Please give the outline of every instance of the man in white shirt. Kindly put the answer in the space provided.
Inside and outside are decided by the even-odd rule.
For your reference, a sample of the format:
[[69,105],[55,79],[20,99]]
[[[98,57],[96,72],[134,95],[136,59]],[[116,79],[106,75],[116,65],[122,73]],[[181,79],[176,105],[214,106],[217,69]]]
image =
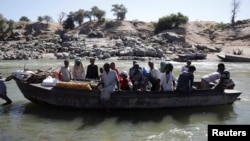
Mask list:
[[192,62],[190,61],[192,60],[187,60],[186,65],[182,66],[181,71],[182,72],[186,71],[187,73],[189,68],[190,67]]
[[216,80],[219,80],[221,76],[221,75],[224,71],[225,69],[225,65],[223,63],[219,63],[217,67],[218,67],[217,72],[215,72],[205,75],[201,78],[201,89],[210,89],[210,84],[211,82],[216,83],[217,83]]
[[119,91],[119,84],[118,77],[116,71],[115,71],[111,69],[110,70],[110,65],[109,63],[105,63],[103,67],[104,69],[103,74],[102,72],[101,80],[96,87],[96,88],[100,86],[102,83],[103,87],[103,88],[101,92],[101,98],[102,102],[107,102],[110,98],[112,92],[115,91],[116,85]]
[[152,84],[151,91],[160,91],[161,81],[161,75],[160,70],[155,67],[153,62],[151,60],[150,62],[149,60],[148,65],[150,68],[150,73],[149,80],[151,83]]
[[71,71],[69,67],[69,61],[68,60],[64,60],[64,67],[61,67],[60,72],[60,80],[62,81],[69,82],[71,79]]
[[165,73],[162,74],[162,79],[161,77],[162,83],[162,88],[163,90],[161,91],[174,91],[174,89],[176,84],[175,80],[176,82],[176,78],[172,72],[173,68],[173,65],[170,63],[169,63],[165,65]]

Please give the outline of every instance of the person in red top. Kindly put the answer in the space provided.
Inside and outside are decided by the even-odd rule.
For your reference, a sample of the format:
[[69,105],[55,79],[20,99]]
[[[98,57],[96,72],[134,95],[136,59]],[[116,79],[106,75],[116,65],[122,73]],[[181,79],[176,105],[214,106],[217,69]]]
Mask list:
[[117,68],[116,67],[114,62],[111,62],[110,65],[110,69],[115,70],[117,74],[119,82],[120,82],[121,78],[120,74]]
[[121,74],[120,87],[121,90],[132,90],[133,89],[133,85],[131,81],[128,77],[128,73],[125,71],[124,70]]

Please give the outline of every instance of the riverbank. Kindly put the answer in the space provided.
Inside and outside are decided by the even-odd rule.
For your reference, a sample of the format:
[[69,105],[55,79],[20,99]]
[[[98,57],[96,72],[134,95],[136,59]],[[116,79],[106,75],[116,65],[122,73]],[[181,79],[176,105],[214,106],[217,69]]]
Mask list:
[[[214,53],[208,53],[206,59],[204,59],[204,61],[208,61],[212,62],[216,61],[220,61],[220,59],[216,56],[219,54],[233,54],[233,51],[237,51],[239,50],[243,51],[242,54],[244,56],[248,56],[249,58],[250,54],[250,46],[229,46],[225,47],[221,47],[221,51],[217,53],[218,52]],[[54,53],[46,53],[42,55],[42,58],[47,59],[57,59],[57,58]],[[171,58],[174,58],[178,56],[174,54],[170,54],[166,56],[168,57],[164,59],[167,60],[171,60]],[[119,59],[119,57],[113,57],[109,59],[115,60]],[[135,57],[134,58],[139,58],[137,59],[142,60],[146,58],[146,57],[143,58]],[[126,57],[128,58],[132,58],[134,57]],[[126,59],[129,60],[131,59]],[[159,57],[158,59],[160,59]],[[126,60],[125,58],[124,60]]]

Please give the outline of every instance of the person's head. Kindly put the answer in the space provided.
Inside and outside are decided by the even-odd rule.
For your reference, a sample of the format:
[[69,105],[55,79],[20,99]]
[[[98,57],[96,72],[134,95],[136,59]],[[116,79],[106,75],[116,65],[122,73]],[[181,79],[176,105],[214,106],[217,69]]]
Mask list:
[[104,70],[101,66],[99,69],[100,73],[103,73]]
[[139,70],[140,66],[139,68],[139,64],[135,63],[134,65],[134,69],[137,70]]
[[165,72],[169,72],[173,71],[173,65],[171,63],[167,63],[165,66]]
[[95,63],[95,58],[93,57],[88,58],[90,59],[90,63],[93,64]]
[[122,71],[121,74],[122,79],[123,78],[127,78],[128,76],[128,75],[127,71]]
[[113,62],[110,63],[110,68],[113,69],[115,69],[115,63]]
[[75,61],[76,66],[80,66],[81,63],[81,59],[80,58],[76,58]]
[[133,62],[133,66],[138,62],[134,60]]
[[109,72],[110,68],[110,64],[109,63],[105,63],[103,66],[104,70],[107,72]]
[[161,61],[160,64],[160,72],[163,72],[161,73],[165,72],[166,66],[167,63],[165,61]]
[[64,66],[67,67],[69,66],[69,60],[64,60]]
[[186,64],[188,65],[186,66],[190,66],[192,62],[191,60],[187,60]]
[[230,79],[230,72],[228,71],[224,71],[223,73],[222,71],[221,78],[222,79]]
[[188,70],[188,71],[194,73],[192,72],[196,71],[196,67],[192,65],[191,65]]
[[217,67],[217,72],[218,72],[222,73],[225,69],[225,65],[223,63],[219,63]]
[[155,68],[154,67],[154,64],[151,60],[150,62],[149,60],[148,65],[150,68],[151,69]]

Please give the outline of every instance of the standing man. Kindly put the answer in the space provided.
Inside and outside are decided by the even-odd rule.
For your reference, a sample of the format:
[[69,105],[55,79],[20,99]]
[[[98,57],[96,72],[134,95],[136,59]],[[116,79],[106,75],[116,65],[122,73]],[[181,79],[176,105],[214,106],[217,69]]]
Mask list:
[[164,69],[165,71],[166,72],[162,74],[162,79],[161,77],[162,82],[161,87],[162,85],[162,91],[173,91],[175,90],[176,82],[175,83],[176,79],[172,71],[173,71],[173,65],[171,63],[167,63],[169,64],[166,64]]
[[2,76],[0,73],[0,98],[4,99],[6,102],[7,103],[3,103],[2,106],[4,106],[12,103],[12,101],[7,95],[7,88],[3,79],[2,80]]
[[129,79],[132,80],[133,79],[133,75],[135,68],[135,64],[138,62],[134,61],[133,60],[133,65],[129,70]]
[[86,79],[93,79],[98,80],[99,78],[98,70],[98,66],[96,65],[95,64],[95,58],[91,57],[90,59],[90,63],[87,67]]
[[67,60],[64,60],[64,67],[61,67],[59,74],[59,80],[63,81],[68,82],[71,80],[71,71],[69,67],[69,60],[65,59]]
[[149,60],[148,65],[150,68],[150,73],[149,80],[151,83],[152,84],[151,91],[160,91],[161,85],[161,74],[159,70],[160,69],[158,69],[155,67],[153,62],[151,60],[150,62]]
[[178,79],[177,88],[175,88],[179,91],[186,93],[190,93],[192,90],[194,80],[194,76],[193,74],[195,70],[196,72],[196,70],[195,66],[191,65],[188,70],[189,71],[185,71],[180,74]]
[[98,85],[103,85],[103,88],[101,92],[101,101],[104,105],[106,108],[107,110],[108,106],[108,103],[112,92],[115,91],[116,85],[118,90],[120,89],[119,84],[119,82],[117,74],[115,70],[110,69],[110,65],[109,63],[105,63],[103,67],[104,69],[103,73],[102,74],[101,79],[97,86],[95,87],[97,88],[100,86]]
[[85,70],[83,66],[82,62],[80,58],[76,58],[75,61],[75,63],[72,69],[72,71],[73,79],[77,81],[81,81],[85,79]]
[[188,71],[188,69],[191,65],[192,61],[191,60],[187,60],[186,65],[182,66],[181,71],[181,72]]

